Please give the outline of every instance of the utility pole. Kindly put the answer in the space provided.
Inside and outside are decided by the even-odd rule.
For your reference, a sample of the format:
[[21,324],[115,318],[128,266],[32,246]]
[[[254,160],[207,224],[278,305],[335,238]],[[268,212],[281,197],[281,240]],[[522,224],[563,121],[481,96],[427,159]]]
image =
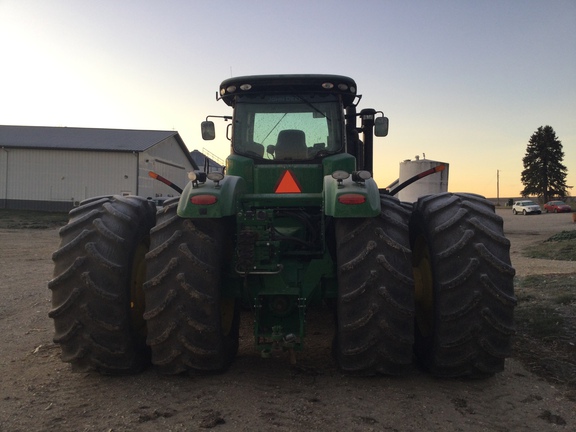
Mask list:
[[500,206],[499,195],[499,171],[497,168],[497,205]]

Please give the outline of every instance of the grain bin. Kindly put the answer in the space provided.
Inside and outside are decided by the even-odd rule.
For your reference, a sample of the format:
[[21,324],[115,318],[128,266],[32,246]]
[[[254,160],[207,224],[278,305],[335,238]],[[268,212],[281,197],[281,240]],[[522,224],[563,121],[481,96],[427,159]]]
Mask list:
[[435,161],[415,156],[415,160],[408,159],[400,163],[400,167],[399,184],[420,173],[440,165],[444,165],[447,167],[442,171],[438,172],[423,178],[408,186],[396,195],[401,201],[414,202],[421,196],[438,193],[446,192],[448,187],[449,163]]

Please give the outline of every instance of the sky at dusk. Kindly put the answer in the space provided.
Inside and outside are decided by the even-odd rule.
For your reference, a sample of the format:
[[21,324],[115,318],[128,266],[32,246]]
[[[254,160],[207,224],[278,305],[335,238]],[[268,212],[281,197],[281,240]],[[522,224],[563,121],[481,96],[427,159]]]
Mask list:
[[517,197],[523,186],[520,179],[527,142],[539,126],[551,125],[562,143],[568,170],[567,185],[576,186],[576,1],[572,0],[328,1],[265,1],[33,0],[0,0],[0,124],[7,125],[177,130],[190,150],[205,148],[224,159],[230,151],[223,123],[217,123],[217,140],[202,142],[199,123],[208,115],[230,115],[231,110],[214,96],[221,81],[231,76],[288,73],[321,73],[347,75],[355,79],[362,98],[359,107],[380,110],[391,120],[389,137],[375,139],[374,177],[381,188],[398,178],[399,162],[418,156],[450,163],[449,191],[466,191],[496,198],[498,170],[500,197]]

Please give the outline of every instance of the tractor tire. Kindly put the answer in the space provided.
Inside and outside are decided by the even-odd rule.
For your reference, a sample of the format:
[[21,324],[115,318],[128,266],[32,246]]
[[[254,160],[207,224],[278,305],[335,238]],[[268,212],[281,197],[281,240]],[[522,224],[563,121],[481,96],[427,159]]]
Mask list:
[[416,328],[415,351],[417,361],[434,375],[444,377],[486,377],[503,370],[505,360],[511,353],[511,338],[514,333],[513,311],[516,304],[513,283],[515,273],[510,260],[510,242],[503,236],[503,222],[501,217],[495,214],[494,205],[479,195],[442,193],[420,198],[415,205],[410,224],[410,234],[413,258],[416,302]]
[[144,285],[146,308],[144,316],[147,321],[148,331],[147,342],[152,352],[152,362],[163,374],[176,374],[184,372],[216,372],[225,370],[236,356],[239,336],[239,308],[235,299],[222,299],[221,288],[225,266],[229,262],[233,250],[231,243],[233,234],[231,221],[227,219],[183,219],[176,214],[178,200],[168,200],[158,214],[158,223],[151,233],[151,248],[147,256],[147,280]]
[[381,216],[367,219],[336,219],[335,226],[338,271],[337,328],[333,349],[336,361],[342,371],[359,375],[373,375],[377,374],[398,375],[406,371],[412,362],[414,335],[414,297],[408,225],[410,214],[409,207],[400,203],[397,199],[389,196],[381,196]]
[[48,316],[54,320],[55,331],[54,342],[60,345],[62,352],[62,361],[71,363],[74,371],[86,371],[93,370],[106,374],[136,373],[140,371],[149,364],[149,351],[146,346],[146,327],[143,319],[144,305],[142,286],[145,275],[145,255],[149,247],[149,232],[155,223],[155,206],[152,202],[138,196],[112,196],[95,198],[83,201],[80,206],[70,211],[68,224],[59,230],[61,241],[59,249],[51,256],[55,264],[53,279],[47,284],[52,292],[52,308]]

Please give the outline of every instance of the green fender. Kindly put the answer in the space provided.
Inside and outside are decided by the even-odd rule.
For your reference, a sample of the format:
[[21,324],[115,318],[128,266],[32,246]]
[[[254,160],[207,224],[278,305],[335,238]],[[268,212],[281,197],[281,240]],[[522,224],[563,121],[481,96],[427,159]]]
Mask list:
[[[178,216],[185,218],[218,218],[237,214],[237,204],[239,199],[246,191],[246,182],[242,177],[226,175],[224,179],[217,184],[210,180],[196,186],[191,182],[188,183],[182,192],[177,211]],[[203,202],[196,204],[192,202],[192,197],[203,198]],[[215,199],[209,197],[215,197]]]
[[[339,184],[330,174],[324,177],[324,195],[325,215],[339,218],[374,217],[380,214],[380,196],[377,184],[372,178],[360,183],[354,182],[350,177]],[[364,197],[364,203],[352,203],[346,204],[340,201],[346,201],[345,198],[357,198],[359,195]]]

